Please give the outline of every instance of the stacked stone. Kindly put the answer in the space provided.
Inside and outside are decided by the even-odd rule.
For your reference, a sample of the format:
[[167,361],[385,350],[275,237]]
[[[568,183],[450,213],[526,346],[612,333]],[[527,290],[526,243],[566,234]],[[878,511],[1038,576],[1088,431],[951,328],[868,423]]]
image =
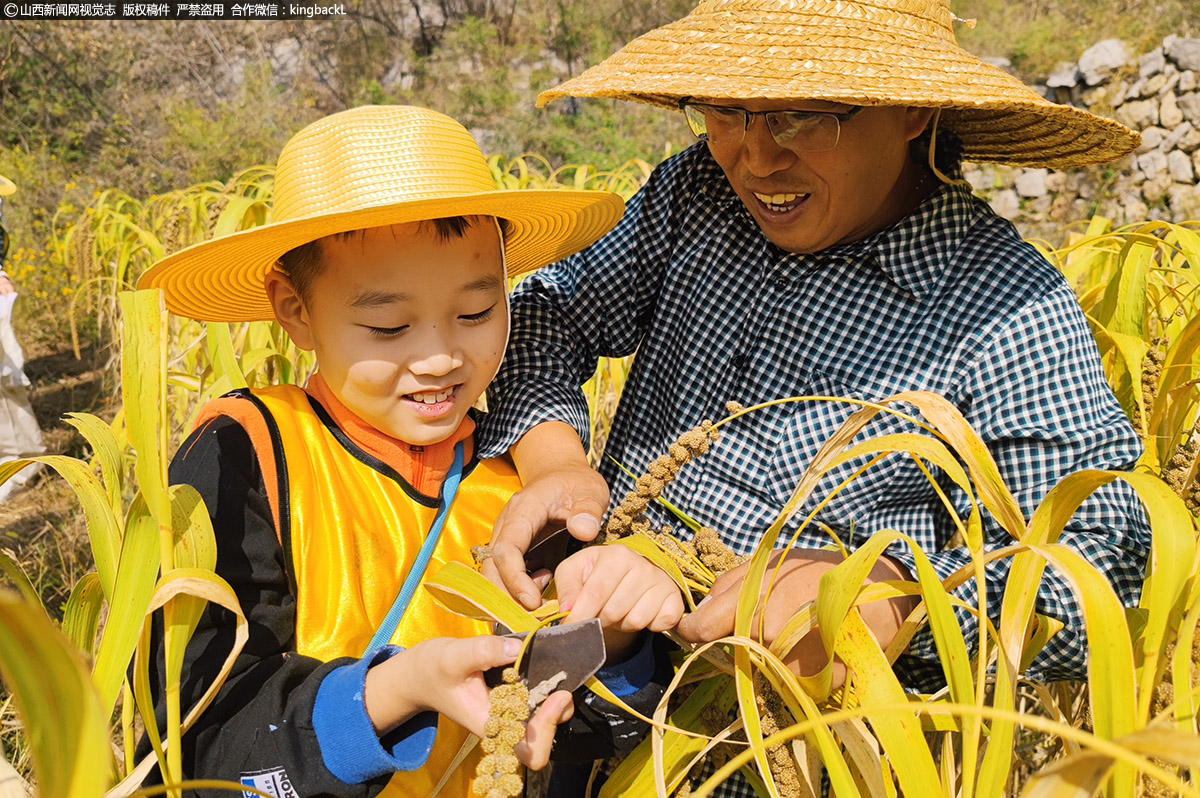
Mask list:
[[1160,47],[1138,58],[1118,39],[1104,40],[1085,51],[1078,62],[1061,64],[1043,85],[1033,87],[1055,102],[1068,103],[1114,119],[1142,133],[1143,143],[1135,153],[1110,165],[1063,172],[1041,169],[968,164],[965,176],[998,213],[1015,222],[1025,237],[1047,237],[1057,241],[1061,225],[1099,213],[1119,224],[1153,219],[1176,222],[1200,219],[1200,85],[1200,40],[1168,36]]

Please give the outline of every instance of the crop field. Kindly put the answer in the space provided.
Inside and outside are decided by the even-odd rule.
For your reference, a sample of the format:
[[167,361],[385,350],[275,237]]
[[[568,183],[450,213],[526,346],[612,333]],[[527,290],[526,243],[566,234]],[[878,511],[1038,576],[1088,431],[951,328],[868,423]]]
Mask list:
[[[1146,445],[1145,455],[1134,474],[1077,473],[1057,485],[1030,519],[1022,515],[986,449],[954,407],[935,395],[909,394],[859,408],[816,458],[755,553],[733,636],[711,646],[681,649],[675,683],[653,717],[650,737],[611,771],[603,796],[704,795],[739,769],[762,796],[819,796],[825,778],[838,796],[1200,795],[1200,665],[1200,549],[1196,540],[1200,504],[1200,226],[1147,222],[1116,229],[1099,217],[1064,229],[1060,241],[1038,244],[1073,284],[1093,326],[1112,386]],[[178,740],[215,694],[219,681],[196,706],[180,706],[178,683],[181,654],[206,600],[241,614],[231,590],[216,573],[212,529],[194,491],[167,486],[166,465],[202,403],[233,388],[304,381],[314,365],[275,324],[202,324],[167,316],[157,293],[129,291],[139,274],[165,252],[208,237],[262,224],[270,207],[271,169],[257,166],[224,183],[207,183],[142,200],[115,191],[99,192],[71,223],[54,227],[41,251],[17,253],[15,274],[42,298],[58,293],[59,322],[78,343],[97,337],[119,342],[120,400],[107,416],[75,412],[67,422],[87,441],[81,456],[49,455],[39,458],[72,491],[92,564],[63,587],[64,600],[47,609],[31,564],[0,549],[0,670],[5,682],[0,783],[27,785],[46,796],[128,795],[150,764],[134,759],[134,736],[145,728],[169,781],[182,788]],[[919,605],[895,644],[883,650],[864,627],[858,607],[896,594],[899,586],[862,587],[863,576],[899,532],[879,533],[851,553],[770,649],[757,642],[753,619],[761,582],[771,583],[770,553],[796,529],[792,516],[828,469],[865,454],[874,462],[904,456],[943,473],[972,498],[972,512],[955,521],[974,562],[943,583],[918,553]],[[671,574],[694,607],[732,558],[683,516],[683,545],[638,524],[640,511],[662,495],[673,474],[720,443],[720,428],[759,408],[730,407],[728,416],[682,438],[616,511],[608,531],[611,544],[632,546]],[[1067,519],[1088,493],[1112,479],[1125,479],[1142,497],[1153,525],[1153,562],[1138,608],[1124,608],[1097,570],[1057,540]],[[1066,575],[1084,608],[1091,654],[1087,683],[1042,684],[1024,671],[1058,628],[1032,604],[1036,585],[1048,566]],[[432,574],[427,585],[453,610],[528,631],[555,619],[555,602],[530,615],[464,564]],[[629,197],[649,174],[650,165],[636,160],[605,174],[585,165],[553,169],[538,158],[490,159],[497,184],[515,188],[562,185],[611,189]],[[964,639],[951,590],[1002,557],[1013,560],[997,625],[980,624],[977,638]],[[948,687],[934,696],[906,696],[889,664],[924,622],[933,628]],[[828,653],[847,663],[847,685],[833,690],[830,669],[799,679],[779,659],[789,644],[819,625]],[[166,620],[166,727],[154,723],[145,656],[148,615],[160,607]],[[596,452],[601,448],[629,363],[605,361],[588,387]],[[878,413],[902,414],[913,434],[853,444],[856,433]],[[985,548],[978,530],[983,509],[999,519],[1012,540],[1003,549]],[[225,674],[245,639],[244,617]],[[837,397],[780,397],[779,401],[837,401]],[[0,465],[2,480],[27,463]],[[985,605],[969,607],[980,619],[995,616]]]

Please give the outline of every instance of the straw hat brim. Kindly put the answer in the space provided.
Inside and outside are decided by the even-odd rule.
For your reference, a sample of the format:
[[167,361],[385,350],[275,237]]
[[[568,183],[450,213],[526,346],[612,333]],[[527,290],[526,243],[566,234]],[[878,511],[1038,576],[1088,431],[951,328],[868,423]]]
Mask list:
[[325,236],[356,230],[458,216],[486,215],[503,218],[510,224],[504,240],[508,276],[520,275],[568,256],[596,241],[620,220],[625,206],[620,197],[607,191],[545,190],[498,190],[413,201],[273,223],[193,245],[160,261],[139,279],[138,289],[164,289],[168,308],[175,314],[203,321],[237,322],[274,319],[274,314],[265,291],[264,278],[284,253]]
[[14,193],[16,189],[16,185],[10,180],[4,176],[0,176],[0,197],[10,195]]
[[1135,130],[1076,108],[1051,103],[1010,75],[959,48],[954,41],[893,25],[884,36],[865,30],[861,20],[764,10],[749,21],[732,15],[696,13],[637,38],[608,59],[538,97],[538,106],[566,96],[631,100],[674,109],[686,97],[708,100],[822,100],[861,106],[896,105],[943,108],[940,123],[963,139],[966,160],[1063,168],[1108,161],[1131,152],[1141,141]]

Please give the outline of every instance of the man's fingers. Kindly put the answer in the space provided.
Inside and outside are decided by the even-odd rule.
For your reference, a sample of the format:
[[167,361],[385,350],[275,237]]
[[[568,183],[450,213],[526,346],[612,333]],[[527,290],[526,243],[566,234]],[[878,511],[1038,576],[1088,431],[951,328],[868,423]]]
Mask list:
[[566,522],[566,526],[570,534],[579,540],[587,542],[595,539],[600,531],[600,514],[592,511],[575,512],[569,516]]
[[695,643],[709,642],[729,635],[733,633],[739,591],[728,589],[718,595],[710,594],[704,603],[695,611],[683,617],[676,628],[680,636],[687,641]]
[[606,482],[597,472],[591,471],[587,477],[572,484],[569,496],[566,497],[566,525],[573,537],[583,541],[590,541],[596,538],[601,528],[600,520],[609,506],[610,492]]
[[536,609],[541,603],[540,596],[541,592],[525,571],[524,550],[510,543],[500,541],[493,543],[491,559],[504,589],[513,596],[527,609]]
[[557,726],[571,718],[573,714],[573,706],[571,694],[565,691],[557,691],[547,698],[538,709],[527,724],[525,738],[515,746],[514,753],[522,763],[532,770],[541,770],[548,762]]

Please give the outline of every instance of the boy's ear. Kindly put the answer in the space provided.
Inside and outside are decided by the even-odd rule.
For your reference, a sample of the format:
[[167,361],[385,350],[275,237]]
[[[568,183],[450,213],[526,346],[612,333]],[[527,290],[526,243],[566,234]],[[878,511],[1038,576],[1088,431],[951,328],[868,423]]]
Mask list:
[[273,308],[276,319],[299,348],[309,351],[315,349],[309,321],[309,314],[302,298],[286,275],[276,269],[271,269],[264,278],[264,286],[269,300]]

